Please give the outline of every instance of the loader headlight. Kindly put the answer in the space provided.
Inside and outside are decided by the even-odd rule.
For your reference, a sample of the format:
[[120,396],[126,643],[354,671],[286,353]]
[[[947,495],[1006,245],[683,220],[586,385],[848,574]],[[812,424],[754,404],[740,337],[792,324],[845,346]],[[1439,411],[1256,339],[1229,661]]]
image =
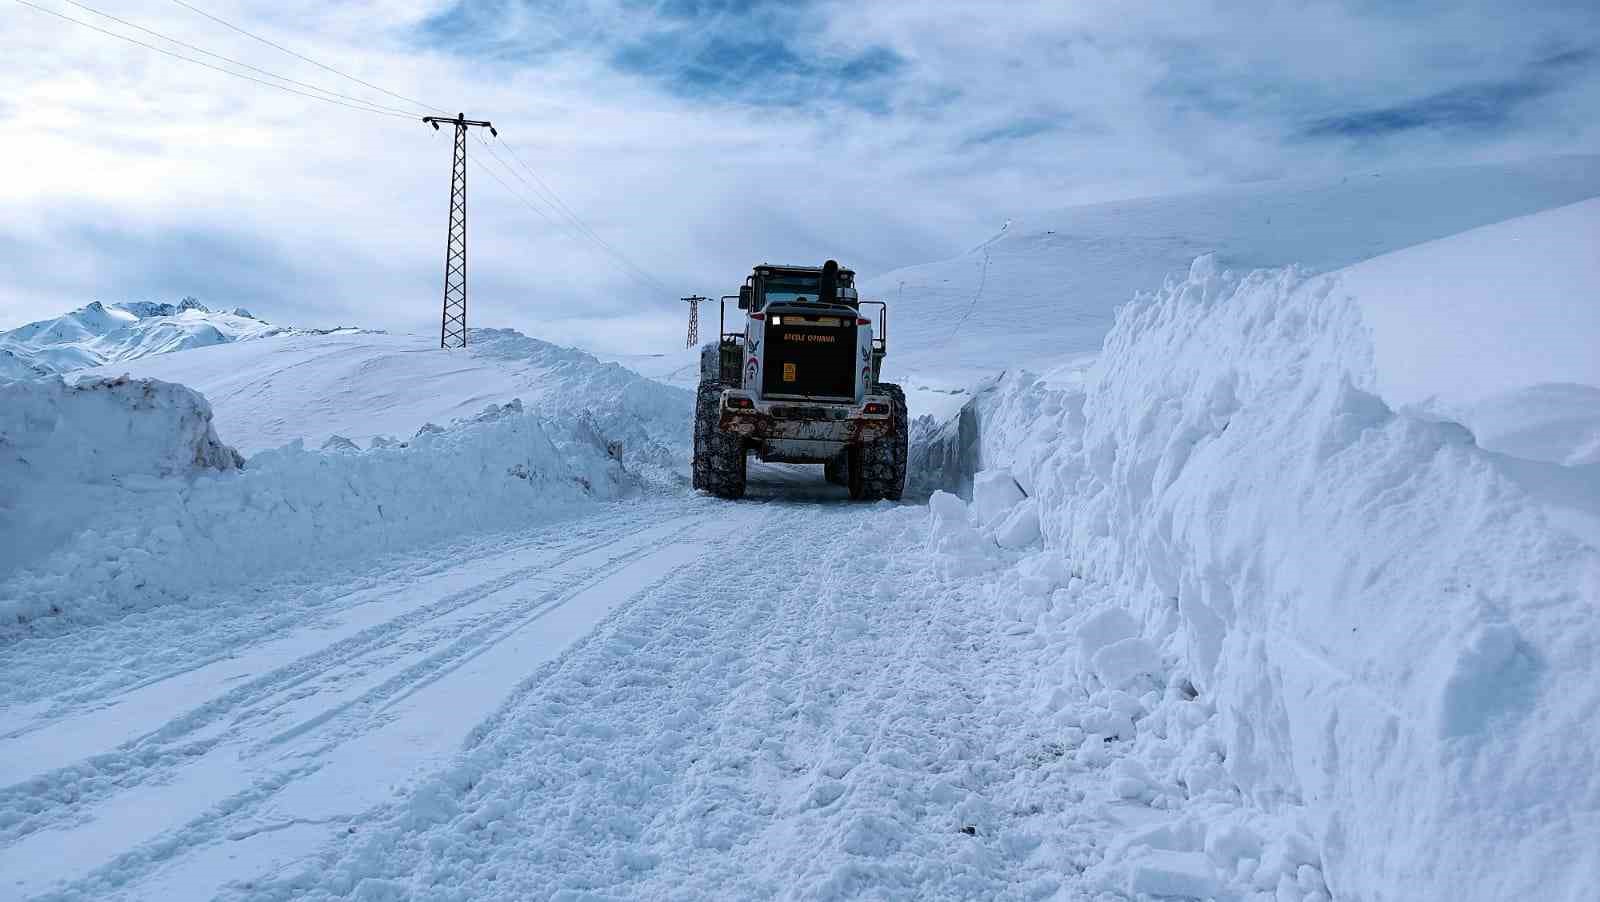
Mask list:
[[864,407],[864,413],[878,415],[889,413],[888,405],[880,402],[869,402]]
[[731,408],[745,410],[753,409],[753,402],[749,397],[733,396],[728,398],[727,405]]

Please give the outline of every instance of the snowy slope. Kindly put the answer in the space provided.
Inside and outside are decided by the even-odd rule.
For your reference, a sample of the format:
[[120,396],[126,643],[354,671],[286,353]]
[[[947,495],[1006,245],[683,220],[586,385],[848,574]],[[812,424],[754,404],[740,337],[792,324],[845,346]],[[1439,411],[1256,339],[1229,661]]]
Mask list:
[[1365,173],[1335,180],[1266,182],[1191,194],[1081,206],[1011,224],[995,238],[953,260],[894,271],[865,281],[863,295],[890,302],[888,375],[907,384],[913,410],[948,413],[952,406],[924,388],[959,392],[984,376],[1017,366],[1038,370],[1058,365],[1064,357],[1095,353],[1112,325],[1114,310],[1138,292],[1152,290],[1169,274],[1183,274],[1196,256],[1213,252],[1223,266],[1235,269],[1295,265],[1316,273],[1487,224],[1600,195],[1600,157],[1568,157],[1499,165]]
[[408,436],[426,423],[441,424],[476,413],[486,405],[519,399],[529,411],[553,416],[588,410],[602,429],[619,441],[636,435],[671,446],[687,443],[691,404],[688,392],[656,383],[618,365],[603,363],[583,351],[565,348],[507,330],[474,330],[465,352],[439,349],[436,337],[348,331],[325,334],[300,333],[119,363],[86,373],[91,376],[129,374],[180,383],[201,392],[213,406],[219,435],[248,455],[298,439],[316,447],[335,434],[365,445],[376,436]]
[[[0,432],[0,493],[0,611],[10,618],[63,610],[82,620],[187,597],[190,593],[289,569],[312,571],[372,553],[546,520],[547,512],[576,502],[620,497],[642,486],[678,486],[690,419],[689,394],[584,354],[504,330],[476,330],[466,351],[443,351],[421,337],[342,330],[330,333],[289,333],[125,361],[73,374],[76,388],[54,378],[10,383]],[[196,422],[247,457],[245,472],[224,478],[150,467],[176,453],[116,437],[146,435],[183,448]],[[107,386],[120,386],[120,403],[103,403]]]
[[62,316],[30,323],[0,334],[0,378],[24,378],[75,371],[107,363],[273,335],[293,331],[257,320],[244,310],[212,311],[190,298],[176,305],[148,302],[105,304],[97,301]]
[[433,542],[547,522],[574,504],[623,496],[639,489],[653,460],[671,460],[667,448],[635,445],[625,460],[619,444],[582,413],[543,418],[519,404],[491,405],[446,427],[428,425],[398,443],[379,439],[364,451],[344,439],[312,452],[297,443],[242,459],[218,440],[205,399],[186,387],[150,380],[88,378],[69,386],[57,377],[0,384],[0,608],[0,645],[12,630],[40,616],[59,615],[72,624],[90,623],[254,581],[281,579],[284,574],[324,574],[332,568]]
[[[977,471],[974,521],[1001,543],[1042,533],[1046,548],[1119,600],[1073,614],[1085,650],[1069,666],[1104,678],[1134,659],[1184,674],[1219,712],[1214,736],[1231,783],[1263,810],[1306,813],[1320,848],[1321,870],[1335,899],[1592,899],[1600,774],[1591,735],[1600,700],[1600,471],[1487,452],[1464,427],[1412,402],[1510,389],[1582,417],[1594,391],[1593,236],[1600,234],[1600,201],[1590,201],[1438,241],[1315,278],[1290,269],[1231,275],[1205,257],[1182,278],[1124,308],[1093,367],[1006,376],[968,409],[966,439],[947,430],[956,468]],[[1238,874],[1283,899],[1285,873],[1253,869],[1235,842],[1217,842],[1212,824],[1186,834],[1126,838],[1100,871],[1113,889],[1149,854],[1205,852],[1216,875]],[[1096,637],[1107,611],[1131,612],[1135,631],[1112,645]],[[1181,757],[1155,768],[1157,782],[1189,783]],[[1528,342],[1548,350],[1543,361],[1519,357]],[[981,541],[945,550],[983,558]],[[1410,341],[1427,353],[1394,353]]]

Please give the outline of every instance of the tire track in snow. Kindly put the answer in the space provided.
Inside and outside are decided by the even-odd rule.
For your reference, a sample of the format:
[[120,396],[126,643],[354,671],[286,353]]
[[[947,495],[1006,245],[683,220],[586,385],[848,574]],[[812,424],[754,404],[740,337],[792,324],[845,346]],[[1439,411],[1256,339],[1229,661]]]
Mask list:
[[[529,580],[592,553],[620,545],[627,549],[593,566],[579,568],[525,601],[465,621],[418,642],[422,653],[448,642],[444,649],[415,662],[358,697],[308,718],[282,741],[340,722],[346,724],[324,748],[363,731],[357,711],[370,713],[373,705],[402,691],[418,680],[434,678],[472,652],[516,629],[526,617],[546,607],[553,608],[583,588],[652,550],[648,541],[631,547],[643,533],[661,533],[668,528],[656,522],[563,550],[566,562],[541,561],[451,594],[300,657],[218,697],[119,748],[0,789],[0,862],[24,851],[10,849],[40,831],[79,824],[94,817],[95,809],[134,789],[181,779],[185,769],[226,747],[249,741],[250,722],[266,702],[293,702],[282,697],[315,681],[333,682],[404,636]],[[680,517],[668,522],[687,529],[698,519]],[[182,743],[209,726],[218,728],[212,735]],[[245,753],[258,752],[273,742],[258,742]]]
[[[507,534],[483,536],[465,545],[448,545],[425,554],[411,553],[397,561],[385,560],[379,579],[364,573],[321,601],[314,599],[321,584],[295,582],[232,593],[208,599],[204,609],[176,606],[145,612],[132,621],[90,625],[82,630],[31,639],[0,649],[0,668],[18,675],[18,682],[0,686],[0,712],[29,711],[31,715],[5,717],[12,725],[0,729],[0,743],[89,714],[110,709],[144,689],[238,657],[240,650],[273,640],[283,633],[286,611],[317,622],[344,615],[393,592],[403,581],[434,582],[469,564],[563,546],[578,540],[605,535],[617,525],[638,517],[633,505],[567,522],[557,520],[539,529],[530,540]],[[52,694],[39,699],[28,695],[28,686],[50,685]],[[263,597],[288,599],[290,604],[261,604]],[[191,647],[202,649],[201,657],[182,657]],[[49,669],[48,681],[28,672]],[[306,623],[289,621],[292,630]],[[164,647],[175,636],[183,641]]]
[[[292,832],[297,827],[339,826],[370,805],[362,805],[353,812],[263,819],[276,808],[302,809],[319,794],[297,784],[318,781],[340,785],[342,780],[319,771],[349,769],[352,760],[336,761],[326,758],[326,748],[316,748],[279,760],[290,761],[310,758],[311,764],[290,767],[214,806],[202,816],[118,856],[57,892],[62,898],[76,895],[101,896],[114,886],[128,889],[137,897],[160,898],[195,895],[196,890],[190,881],[215,881],[216,870],[205,857],[220,852],[236,870],[239,865],[231,851],[252,838]],[[614,583],[630,570],[639,570],[644,581],[635,587],[625,578],[621,590],[629,599],[651,594],[659,584],[678,577],[681,564],[662,569],[664,564],[693,551],[695,561],[707,557],[713,549],[700,543],[685,544],[668,541],[662,544],[647,544],[613,558],[607,567],[587,571],[589,578],[500,632],[488,645],[475,645],[467,660],[455,660],[452,671],[470,664],[470,659],[496,652],[503,659],[488,672],[516,680],[510,693],[496,694],[491,710],[501,708],[538,681],[539,675],[588,641],[605,626],[587,626],[588,637],[575,640],[556,658],[525,674],[506,667],[507,655],[492,647],[533,623],[560,613],[569,602],[586,594],[610,597]],[[706,517],[681,517],[639,532],[693,533]],[[160,868],[158,883],[181,884],[182,889],[143,886],[140,882]],[[740,517],[714,528],[726,538],[736,533]],[[614,609],[625,609],[625,599],[619,596],[609,602]],[[298,792],[297,798],[280,806],[280,795]],[[476,722],[468,735],[480,735],[486,721]],[[303,835],[290,838],[290,844],[307,841]],[[382,722],[374,717],[367,725],[382,728]],[[359,767],[366,754],[357,754],[353,760]],[[246,849],[239,856],[248,860],[252,850]],[[394,698],[379,711],[400,703]],[[434,673],[439,682],[451,674]],[[180,858],[175,869],[167,865]],[[312,829],[315,837],[327,835]],[[514,653],[509,661],[521,659]]]

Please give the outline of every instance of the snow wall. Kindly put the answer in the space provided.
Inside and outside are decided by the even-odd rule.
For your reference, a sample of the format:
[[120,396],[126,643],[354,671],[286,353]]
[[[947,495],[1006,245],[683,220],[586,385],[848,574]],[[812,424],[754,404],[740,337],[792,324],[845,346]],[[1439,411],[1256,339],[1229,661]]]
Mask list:
[[444,427],[426,425],[408,442],[377,439],[366,450],[335,436],[320,450],[307,450],[299,442],[241,460],[217,438],[206,399],[184,386],[152,380],[99,379],[68,386],[55,377],[0,385],[0,636],[41,615],[59,614],[72,621],[89,622],[164,603],[183,602],[226,587],[337,568],[340,563],[481,531],[516,528],[548,519],[572,504],[623,496],[644,481],[667,478],[651,461],[671,461],[672,454],[634,434],[631,446],[602,432],[587,414],[539,418],[514,401]]
[[1517,459],[1480,449],[1469,429],[1413,408],[1395,409],[1382,398],[1373,328],[1364,311],[1385,303],[1386,282],[1340,272],[1308,279],[1291,269],[1233,276],[1201,257],[1187,276],[1123,307],[1094,368],[1047,379],[1014,372],[997,381],[940,431],[921,423],[915,455],[923,487],[969,488],[1004,469],[1037,510],[1046,546],[1063,554],[1072,571],[1132,602],[1131,613],[1217,708],[1229,776],[1254,803],[1267,810],[1304,808],[1318,836],[1328,886],[1338,900],[1590,899],[1600,867],[1600,748],[1593,739],[1600,710],[1600,468]]

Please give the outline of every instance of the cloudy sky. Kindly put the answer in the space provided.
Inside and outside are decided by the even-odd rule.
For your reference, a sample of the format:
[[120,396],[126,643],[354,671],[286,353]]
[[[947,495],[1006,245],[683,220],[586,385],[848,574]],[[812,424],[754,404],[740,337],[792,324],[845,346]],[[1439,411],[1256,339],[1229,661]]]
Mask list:
[[[1191,190],[1230,182],[1600,151],[1600,5],[1588,0],[1473,2],[933,2],[798,0],[401,0],[397,2],[80,0],[124,25],[67,0],[26,0],[35,6],[265,81],[264,71],[418,116],[428,107],[495,121],[504,142],[470,143],[471,319],[607,350],[665,349],[681,338],[680,294],[731,292],[753,262],[840,260],[867,274],[955,255],[990,236],[1008,219],[1080,203]],[[406,116],[361,111],[259,85],[128,43],[11,0],[0,0],[0,274],[0,329],[94,300],[174,300],[190,293],[213,305],[241,305],[276,323],[437,329],[451,140]],[[367,83],[355,82],[233,30],[198,9]],[[549,188],[583,224],[547,206]],[[201,50],[257,67],[244,71]]]

